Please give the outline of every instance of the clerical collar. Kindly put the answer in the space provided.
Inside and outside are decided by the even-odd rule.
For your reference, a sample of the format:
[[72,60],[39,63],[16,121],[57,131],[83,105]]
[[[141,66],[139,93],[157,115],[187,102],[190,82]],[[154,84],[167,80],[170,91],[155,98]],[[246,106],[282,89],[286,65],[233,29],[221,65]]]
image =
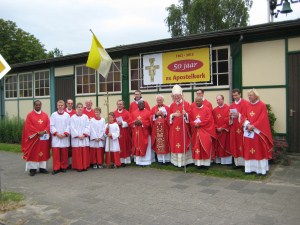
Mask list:
[[196,107],[200,109],[201,108],[203,108],[203,103],[200,107]]
[[41,114],[42,110],[38,111],[37,112],[34,108],[34,110],[37,114]]
[[259,101],[259,99],[253,103],[251,102],[249,102],[253,105],[257,104]]
[[97,118],[95,117],[96,120],[101,120],[101,116],[100,118]]
[[178,105],[182,103],[183,102],[182,98],[180,101],[176,101],[177,106]]
[[137,101],[134,97],[134,102],[135,100],[136,104],[140,103],[138,102],[142,100],[143,102],[143,99],[141,98],[138,100]]
[[146,108],[142,109],[138,109],[141,111],[145,109]]
[[242,98],[241,98],[237,101],[235,101],[235,104],[239,104],[240,103]]
[[92,110],[92,108],[90,109],[85,108],[85,109],[87,112],[91,112]]
[[123,109],[119,110],[118,108],[118,112],[120,113],[123,112]]
[[64,113],[64,111],[60,112],[58,111],[56,112],[60,115],[63,115]]
[[223,108],[224,106],[224,104],[221,106],[218,105],[219,108]]

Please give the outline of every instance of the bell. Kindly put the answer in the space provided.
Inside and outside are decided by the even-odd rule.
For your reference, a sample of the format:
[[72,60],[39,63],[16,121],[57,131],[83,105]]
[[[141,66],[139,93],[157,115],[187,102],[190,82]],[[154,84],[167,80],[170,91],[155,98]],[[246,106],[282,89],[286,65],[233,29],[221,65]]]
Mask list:
[[283,3],[282,11],[281,9],[280,13],[288,15],[287,14],[287,13],[291,13],[293,11],[290,6],[290,2],[289,4],[288,0],[284,0],[286,1]]

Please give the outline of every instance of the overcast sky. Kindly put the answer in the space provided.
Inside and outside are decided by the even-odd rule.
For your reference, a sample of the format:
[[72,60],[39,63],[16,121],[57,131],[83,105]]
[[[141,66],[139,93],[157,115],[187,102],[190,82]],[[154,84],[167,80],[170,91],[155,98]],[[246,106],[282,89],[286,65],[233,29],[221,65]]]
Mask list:
[[[55,48],[62,50],[64,55],[79,53],[89,51],[91,43],[91,34],[89,30],[91,28],[105,48],[114,47],[119,45],[123,45],[162,39],[171,37],[164,21],[167,16],[166,8],[172,4],[177,4],[179,0],[1,0],[0,5],[0,18],[6,20],[10,20],[16,23],[18,27],[33,35],[43,43],[48,51],[52,50]],[[254,25],[268,22],[267,11],[267,0],[254,0],[253,6],[250,12],[250,24]],[[295,12],[286,15],[281,14],[274,21],[295,19],[300,17],[300,3],[290,5]]]

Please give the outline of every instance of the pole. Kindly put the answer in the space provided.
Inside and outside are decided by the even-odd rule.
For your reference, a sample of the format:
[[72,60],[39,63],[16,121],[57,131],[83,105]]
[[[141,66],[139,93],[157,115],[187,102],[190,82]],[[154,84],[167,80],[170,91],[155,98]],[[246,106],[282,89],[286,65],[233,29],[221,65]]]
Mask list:
[[[108,121],[109,115],[109,102],[107,84],[107,78],[106,80],[106,98],[107,114],[107,124],[108,134],[109,132],[109,119]],[[109,164],[108,162],[109,165],[106,166],[109,168],[111,168],[111,160],[110,145],[110,137],[107,137],[108,141],[108,150],[109,162],[108,160]]]
[[186,145],[186,141],[185,128],[185,123],[183,111],[184,111],[184,103],[183,92],[182,95],[182,102],[183,104],[182,111],[183,127],[183,140],[184,156],[184,171],[186,175],[186,148],[185,150]]

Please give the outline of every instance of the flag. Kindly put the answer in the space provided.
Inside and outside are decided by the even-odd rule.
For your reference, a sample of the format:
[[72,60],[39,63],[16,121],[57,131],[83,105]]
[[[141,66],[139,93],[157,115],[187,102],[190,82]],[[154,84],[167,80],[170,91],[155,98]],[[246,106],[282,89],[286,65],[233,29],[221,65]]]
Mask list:
[[4,77],[7,72],[11,69],[7,62],[5,60],[0,53],[0,78],[1,80],[3,76]]
[[92,68],[96,70],[102,75],[106,78],[109,71],[112,63],[112,59],[111,58],[98,40],[96,36],[93,34],[92,44],[86,65],[88,67]]

